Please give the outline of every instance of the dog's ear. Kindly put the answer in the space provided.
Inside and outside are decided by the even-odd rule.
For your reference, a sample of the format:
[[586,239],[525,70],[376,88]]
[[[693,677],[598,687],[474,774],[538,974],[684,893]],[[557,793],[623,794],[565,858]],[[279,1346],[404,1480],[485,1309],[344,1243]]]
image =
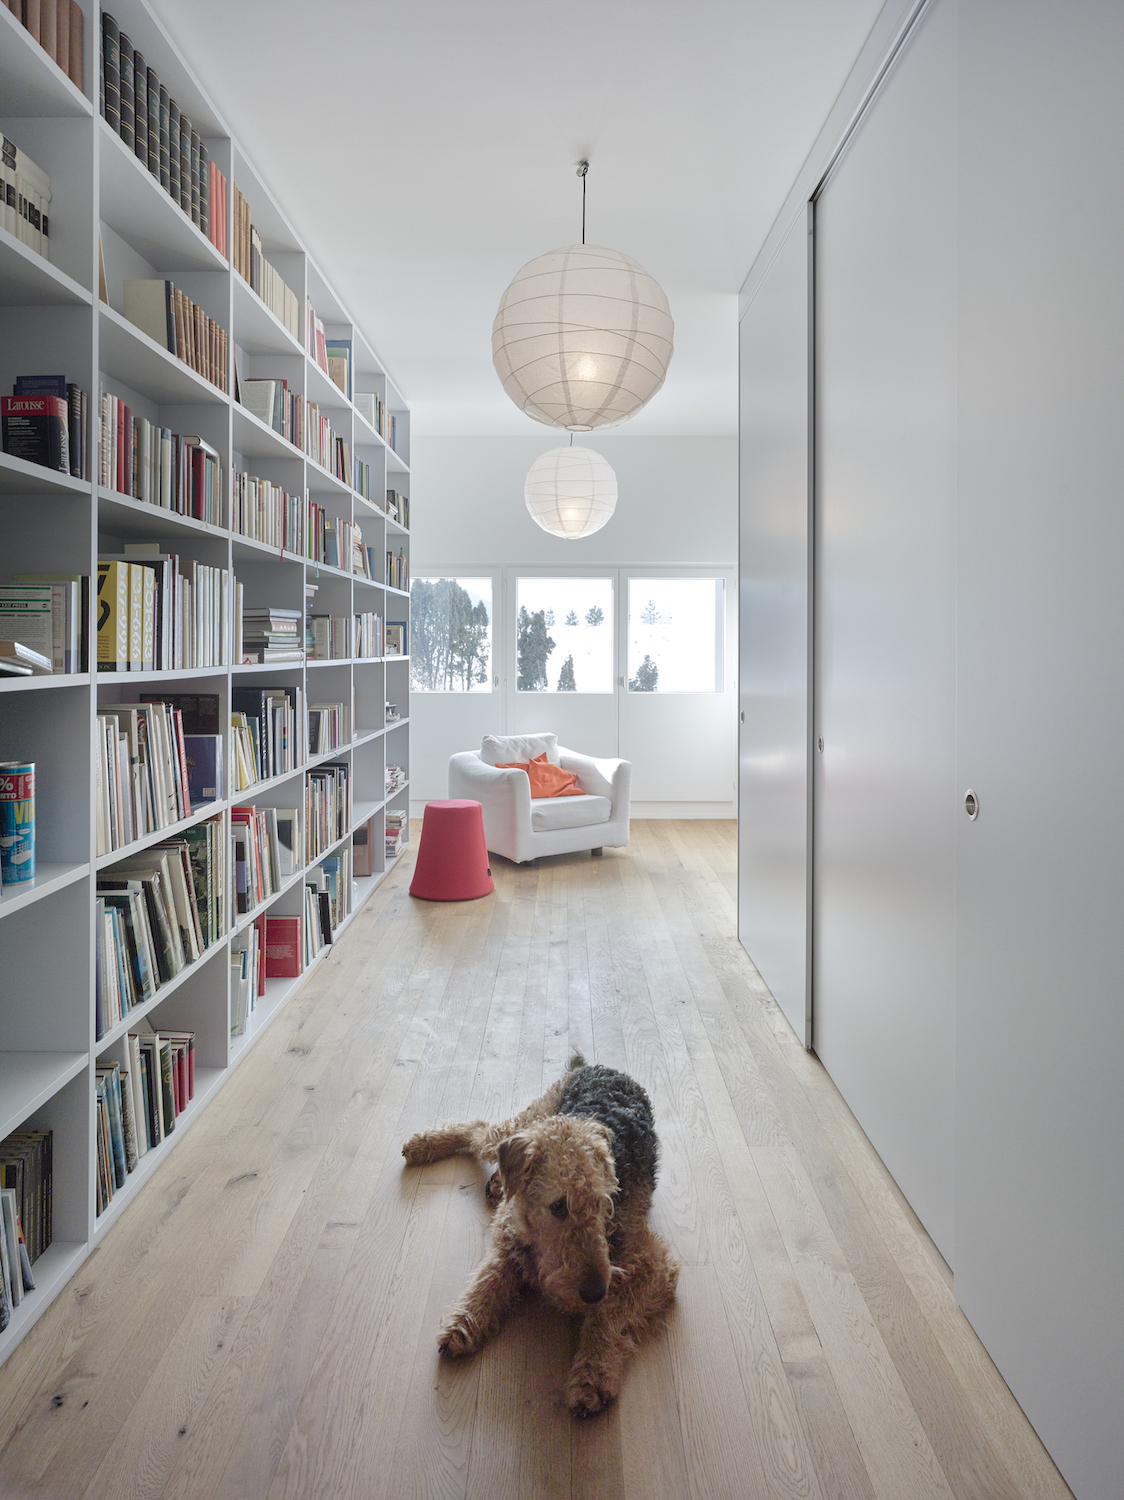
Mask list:
[[504,1181],[505,1193],[509,1196],[517,1194],[529,1175],[534,1157],[534,1142],[526,1133],[516,1133],[500,1143],[497,1150],[497,1158],[499,1169]]

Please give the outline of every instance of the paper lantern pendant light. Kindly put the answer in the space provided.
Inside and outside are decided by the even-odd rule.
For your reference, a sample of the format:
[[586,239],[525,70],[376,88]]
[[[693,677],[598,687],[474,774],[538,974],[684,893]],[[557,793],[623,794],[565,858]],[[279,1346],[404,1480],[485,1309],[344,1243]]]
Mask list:
[[619,251],[585,244],[585,177],[588,161],[577,169],[583,183],[582,244],[566,246],[535,258],[522,267],[504,293],[492,329],[493,362],[506,392],[523,412],[546,425],[581,432],[619,425],[640,410],[662,386],[673,351],[674,327],[666,297],[658,284],[635,260]]
[[572,539],[588,536],[603,527],[613,514],[617,499],[617,483],[614,471],[605,459],[595,451],[581,446],[563,446],[545,452],[532,465],[525,482],[525,498],[528,511],[540,527],[558,537]]

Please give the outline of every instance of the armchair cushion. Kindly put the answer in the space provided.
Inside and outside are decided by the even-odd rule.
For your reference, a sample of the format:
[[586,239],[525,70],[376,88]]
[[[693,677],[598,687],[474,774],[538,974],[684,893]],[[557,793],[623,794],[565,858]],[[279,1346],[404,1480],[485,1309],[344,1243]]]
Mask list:
[[481,741],[480,758],[488,766],[510,765],[527,762],[545,753],[549,762],[554,765],[560,765],[560,759],[556,735],[550,731],[519,736],[497,736],[485,735]]
[[608,822],[611,811],[611,804],[608,798],[579,793],[567,798],[542,798],[531,800],[531,827],[533,832],[543,832],[597,825]]

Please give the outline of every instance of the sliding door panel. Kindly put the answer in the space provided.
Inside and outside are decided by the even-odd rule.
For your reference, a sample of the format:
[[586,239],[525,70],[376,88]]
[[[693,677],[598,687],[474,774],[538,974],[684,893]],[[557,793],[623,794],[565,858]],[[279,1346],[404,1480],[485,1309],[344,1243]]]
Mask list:
[[821,193],[816,209],[816,711],[813,975],[814,1046],[851,1108],[946,1258],[952,1261],[955,847],[954,712],[955,679],[956,159],[956,12],[953,0],[935,0]]
[[809,849],[809,300],[810,254],[809,224],[802,218],[789,235],[740,325],[740,558],[738,916],[740,939],[800,1039],[808,1045]]

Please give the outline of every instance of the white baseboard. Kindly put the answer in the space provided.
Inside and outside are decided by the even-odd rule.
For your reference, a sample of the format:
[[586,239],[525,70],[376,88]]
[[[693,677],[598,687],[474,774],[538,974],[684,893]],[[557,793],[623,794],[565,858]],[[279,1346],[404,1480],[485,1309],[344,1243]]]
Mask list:
[[[630,809],[632,819],[671,819],[732,820],[737,817],[735,802],[659,802],[633,802]],[[425,800],[410,800],[410,818],[422,818],[426,804]]]

